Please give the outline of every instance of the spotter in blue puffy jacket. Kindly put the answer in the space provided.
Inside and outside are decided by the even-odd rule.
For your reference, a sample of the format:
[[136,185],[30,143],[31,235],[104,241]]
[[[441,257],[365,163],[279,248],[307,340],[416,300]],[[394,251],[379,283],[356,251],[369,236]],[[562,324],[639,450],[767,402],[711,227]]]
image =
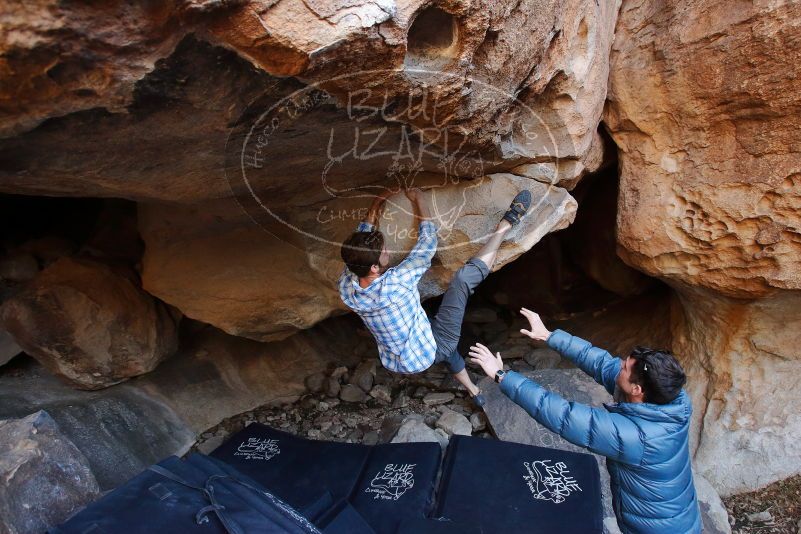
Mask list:
[[[613,505],[619,526],[625,534],[641,533],[672,534],[701,532],[701,522],[691,468],[688,434],[692,409],[688,394],[682,388],[674,399],[663,404],[651,402],[620,402],[597,408],[569,401],[517,373],[507,372],[501,380],[501,390],[513,401],[522,407],[538,422],[569,441],[606,457],[611,480]],[[546,339],[549,346],[571,360],[614,395],[617,384],[620,397],[620,374],[630,373],[636,359],[621,360],[579,338],[557,329]],[[647,379],[649,365],[641,360],[636,371]]]

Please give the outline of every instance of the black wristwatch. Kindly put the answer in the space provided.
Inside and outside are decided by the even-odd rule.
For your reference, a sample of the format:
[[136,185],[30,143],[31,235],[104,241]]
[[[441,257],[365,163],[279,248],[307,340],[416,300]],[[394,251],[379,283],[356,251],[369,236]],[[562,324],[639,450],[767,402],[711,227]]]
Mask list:
[[501,379],[505,376],[506,372],[502,369],[501,369],[497,371],[494,377],[494,379],[496,383],[500,383]]

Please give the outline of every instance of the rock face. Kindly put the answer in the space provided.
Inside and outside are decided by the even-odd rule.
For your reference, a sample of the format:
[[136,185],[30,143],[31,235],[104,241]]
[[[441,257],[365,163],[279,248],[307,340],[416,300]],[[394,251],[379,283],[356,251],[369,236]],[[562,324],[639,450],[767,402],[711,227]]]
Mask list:
[[160,362],[175,351],[177,346],[177,317],[162,304],[140,289],[135,274],[88,259],[62,258],[43,271],[23,290],[4,303],[0,317],[5,328],[28,354],[32,355],[51,371],[77,387],[88,389],[98,389],[150,371]]
[[140,472],[148,466],[172,454],[183,454],[194,442],[194,435],[180,417],[156,395],[149,395],[128,383],[98,391],[82,391],[71,388],[48,373],[34,362],[25,371],[0,377],[0,419],[16,419],[41,410],[58,425],[60,437],[71,443],[87,457],[83,461],[102,491],[112,489]]
[[64,521],[73,513],[99,496],[99,487],[84,455],[61,431],[53,419],[45,411],[39,411],[21,419],[0,419],[0,478],[3,482],[0,486],[0,531],[10,533],[41,532]]
[[[114,3],[100,7],[66,7],[53,3],[3,7],[11,31],[4,35],[2,86],[18,88],[3,97],[6,114],[0,124],[0,192],[124,198],[142,202],[140,227],[145,241],[144,288],[188,315],[234,334],[262,341],[283,338],[342,309],[331,286],[341,267],[335,247],[377,190],[408,185],[435,187],[444,249],[426,284],[426,296],[439,294],[455,269],[470,255],[516,190],[527,184],[544,203],[501,253],[501,264],[514,259],[548,233],[570,224],[576,204],[565,190],[603,162],[603,145],[596,131],[606,92],[609,53],[619,2],[588,3],[577,0],[444,2],[432,7],[420,1],[320,2],[200,2],[181,0],[148,10]],[[399,248],[410,246],[408,216],[395,223]]]
[[801,98],[788,72],[797,72],[801,51],[797,40],[800,5],[793,3],[737,3],[709,0],[679,6],[648,0],[630,0],[622,6],[611,62],[609,105],[604,119],[619,149],[621,175],[618,220],[619,253],[628,264],[667,281],[679,294],[673,322],[674,347],[687,368],[694,402],[696,459],[701,473],[724,495],[761,486],[799,471],[801,424],[798,414],[801,359],[798,352],[801,233],[801,160],[797,146],[801,140],[795,119],[801,108]]
[[[325,202],[296,209],[292,225],[301,231],[280,239],[255,224],[235,201],[222,201],[199,208],[176,207],[166,210],[163,205],[143,205],[140,210],[139,225],[146,247],[143,263],[143,286],[147,291],[179,309],[189,317],[213,324],[229,333],[262,341],[282,339],[301,328],[307,328],[332,314],[345,311],[335,286],[343,267],[339,254],[339,244],[357,227],[359,210],[369,206],[369,199],[344,199],[333,203]],[[518,190],[525,187],[531,189],[537,208],[511,233],[499,252],[496,269],[526,251],[547,233],[566,227],[573,219],[577,206],[566,190],[505,173],[480,178],[477,182],[468,182],[436,188],[426,196],[440,230],[439,249],[434,268],[424,278],[421,288],[424,297],[439,294],[446,288],[454,272],[475,252],[497,222]],[[413,245],[416,236],[409,203],[402,194],[391,199],[381,223],[394,262],[399,262]]]
[[79,391],[58,380],[32,360],[21,372],[0,374],[0,419],[17,419],[38,410],[45,410],[58,424],[63,434],[85,454],[92,473],[103,491],[116,487],[147,467],[172,454],[182,455],[190,448],[199,434],[225,419],[260,406],[273,406],[297,400],[305,390],[304,378],[338,364],[355,365],[369,354],[374,357],[375,345],[367,339],[353,339],[351,318],[343,317],[324,322],[287,340],[270,343],[261,343],[228,335],[212,327],[188,324],[183,327],[192,326],[179,352],[148,374],[115,386],[96,391]]
[[301,328],[307,328],[330,315],[332,310],[341,308],[341,302],[331,283],[310,268],[304,252],[271,235],[251,222],[233,201],[223,210],[200,209],[177,207],[165,210],[163,206],[140,208],[140,230],[147,244],[143,264],[143,287],[152,294],[178,308],[189,317],[212,324],[231,334],[264,341],[284,338]]
[[[778,5],[744,4],[734,11],[729,1],[706,0],[678,9],[649,0],[627,1],[621,13],[613,52],[608,111],[605,119],[620,150],[621,178],[617,237],[625,260],[653,275],[711,289],[731,297],[750,298],[766,296],[777,289],[801,290],[801,265],[797,260],[801,251],[801,179],[797,149],[799,135],[795,119],[801,107],[801,97],[784,74],[796,70],[800,52],[796,41],[799,6],[791,3]],[[734,73],[748,73],[747,81]]]
[[794,292],[782,292],[774,297],[750,301],[726,298],[714,293],[700,291],[679,293],[680,306],[675,309],[674,349],[681,355],[688,375],[688,389],[694,400],[695,460],[699,471],[724,496],[762,486],[797,473],[801,456],[801,421],[799,417],[801,361],[797,349],[801,340],[801,296]]
[[[432,7],[418,0],[395,2],[376,0],[356,5],[346,2],[216,3],[187,0],[166,3],[159,8],[133,8],[121,3],[98,6],[62,6],[53,2],[24,7],[14,4],[3,7],[9,29],[3,42],[4,58],[13,67],[3,72],[3,87],[18,88],[2,96],[10,105],[1,130],[7,134],[25,131],[47,118],[100,107],[117,114],[135,101],[136,83],[153,70],[156,59],[169,56],[178,42],[191,31],[236,53],[267,73],[325,84],[326,90],[342,98],[358,88],[360,105],[412,97],[412,104],[419,104],[421,94],[430,93],[437,113],[400,113],[400,119],[424,128],[447,120],[451,129],[469,137],[474,144],[495,145],[509,158],[542,156],[543,134],[553,138],[567,162],[584,160],[593,141],[605,94],[609,51],[619,2],[588,4],[575,0],[476,2],[447,1]],[[543,117],[521,122],[516,118],[526,106]],[[118,21],[130,19],[136,23],[124,26]]]
[[[0,38],[1,61],[9,67],[0,94],[4,118],[0,125],[0,132],[7,134],[27,130],[46,118],[97,107],[122,112],[130,102],[135,82],[152,69],[156,59],[168,53],[180,37],[174,16],[175,8],[170,2],[160,6],[137,6],[115,2],[101,6],[75,5],[67,6],[54,1],[45,0],[34,4],[17,2],[5,3],[0,8],[0,16],[5,30]],[[124,19],[130,23],[119,24]]]

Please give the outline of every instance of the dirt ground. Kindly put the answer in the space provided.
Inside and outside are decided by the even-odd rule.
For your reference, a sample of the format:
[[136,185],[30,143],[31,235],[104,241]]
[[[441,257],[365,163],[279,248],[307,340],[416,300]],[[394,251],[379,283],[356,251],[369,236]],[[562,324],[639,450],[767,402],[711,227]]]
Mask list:
[[[731,519],[735,518],[732,530],[734,534],[801,534],[801,474],[773,484],[761,490],[731,497],[723,500]],[[748,515],[766,511],[771,514],[772,521],[750,521]]]

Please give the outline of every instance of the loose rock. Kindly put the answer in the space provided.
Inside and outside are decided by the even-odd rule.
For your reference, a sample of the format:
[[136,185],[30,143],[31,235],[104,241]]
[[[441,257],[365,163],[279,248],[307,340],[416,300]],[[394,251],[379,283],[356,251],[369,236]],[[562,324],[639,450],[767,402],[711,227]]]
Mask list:
[[307,377],[304,382],[307,389],[312,393],[317,393],[322,392],[325,384],[326,378],[325,373],[316,373]]
[[424,404],[428,406],[435,406],[445,404],[451,402],[455,397],[454,393],[446,392],[433,392],[425,395],[422,400]]
[[408,406],[410,399],[408,395],[405,390],[401,390],[396,397],[392,404],[392,409],[397,409],[402,408]]
[[421,399],[426,395],[428,394],[429,390],[427,387],[423,386],[418,386],[420,387],[417,387],[412,395],[413,399]]
[[697,472],[693,471],[693,475],[702,521],[704,534],[731,534],[731,527],[728,513],[720,497],[717,492],[706,479]]
[[363,444],[370,446],[378,444],[378,432],[374,431],[370,431],[364,434],[363,440]]
[[403,443],[432,442],[439,443],[444,452],[448,444],[448,436],[437,432],[418,419],[412,418],[405,421],[401,426],[396,435],[390,443]]
[[471,423],[466,417],[447,408],[442,408],[442,414],[436,422],[436,427],[443,430],[448,435],[462,435],[471,436],[473,427]]
[[357,403],[361,403],[367,401],[367,396],[363,390],[356,386],[352,384],[347,384],[342,386],[339,395],[340,399],[346,402]]
[[557,368],[562,359],[559,353],[549,348],[540,348],[529,351],[524,357],[525,361],[535,369],[552,369]]
[[388,386],[384,385],[377,385],[370,391],[369,395],[379,401],[388,404],[392,402],[391,394]]
[[486,428],[486,416],[481,412],[475,412],[470,417],[470,421],[472,428],[473,432],[480,432]]
[[771,513],[767,510],[765,511],[748,514],[747,517],[748,521],[752,523],[769,523],[773,522],[773,517]]
[[341,389],[341,386],[337,378],[332,376],[328,378],[325,384],[325,394],[329,397],[338,397]]
[[361,362],[350,377],[349,383],[358,386],[366,393],[370,392],[374,381],[376,370],[376,363],[375,359],[372,359]]
[[348,373],[348,368],[344,366],[340,366],[340,367],[335,368],[331,374],[331,378],[339,380],[340,378],[347,377]]

